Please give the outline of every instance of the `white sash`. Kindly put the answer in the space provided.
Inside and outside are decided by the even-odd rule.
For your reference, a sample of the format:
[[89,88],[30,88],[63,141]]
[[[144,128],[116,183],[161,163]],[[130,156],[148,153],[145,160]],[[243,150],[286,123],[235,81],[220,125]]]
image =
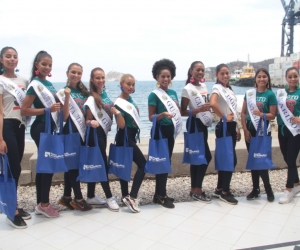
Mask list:
[[[31,86],[35,91],[35,92],[44,106],[47,108],[49,108],[54,104],[56,103],[53,94],[40,82],[36,80],[33,80],[28,87],[28,90]],[[51,112],[51,115],[54,121],[57,128],[59,128],[59,120],[58,112]]]
[[[85,136],[86,128],[85,119],[80,109],[70,94],[69,110],[70,116],[76,127],[83,141],[85,141]],[[61,103],[64,105],[65,99],[65,95],[64,90],[66,89],[62,89],[57,92],[57,96]]]
[[296,117],[292,114],[292,113],[287,107],[286,103],[287,93],[285,90],[286,89],[281,89],[277,90],[277,98],[278,104],[277,106],[281,117],[283,121],[286,126],[295,137],[298,134],[300,134],[300,125],[298,124],[292,124],[292,118]]
[[228,89],[224,87],[220,84],[215,84],[213,85],[213,89],[216,88],[219,92],[233,113],[234,115],[234,121],[238,122],[237,113],[237,101],[233,98],[232,94],[230,94]]
[[94,117],[99,123],[105,132],[106,134],[111,130],[112,122],[112,121],[109,116],[103,108],[100,110],[96,104],[94,99],[91,95],[87,100],[84,105],[89,107]]
[[115,105],[117,105],[121,108],[132,117],[139,128],[140,128],[139,121],[139,115],[134,105],[127,101],[123,99],[118,97],[116,100]]
[[[199,108],[206,103],[205,102],[202,96],[198,91],[194,85],[190,83],[189,83],[183,88],[187,90],[191,104],[192,104],[193,109],[198,108]],[[209,127],[211,126],[213,118],[212,115],[210,111],[205,111],[207,112],[200,112],[196,114],[196,117],[200,119],[204,125],[208,126]]]
[[[8,91],[9,93],[15,97],[20,107],[22,107],[24,100],[26,96],[26,90],[24,90],[20,88],[12,81],[8,78],[1,76],[0,77],[0,85],[2,85],[4,89]],[[24,116],[23,115],[22,120],[25,121],[26,125],[30,125],[29,124],[31,120],[31,116]],[[23,87],[26,88],[26,86]]]
[[151,91],[157,95],[157,96],[162,102],[166,108],[169,113],[173,115],[172,120],[175,130],[174,138],[175,136],[175,139],[180,132],[182,128],[182,120],[180,112],[176,104],[165,91],[160,88],[158,88],[153,91]]

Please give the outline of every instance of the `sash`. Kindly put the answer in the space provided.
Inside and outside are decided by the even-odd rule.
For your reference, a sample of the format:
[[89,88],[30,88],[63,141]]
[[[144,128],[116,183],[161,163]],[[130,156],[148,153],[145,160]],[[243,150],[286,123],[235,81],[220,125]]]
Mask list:
[[139,115],[134,105],[127,101],[123,99],[118,97],[116,100],[115,105],[117,105],[121,108],[133,118],[139,128],[140,128],[139,121]]
[[[85,140],[85,136],[86,128],[85,119],[82,113],[82,112],[75,101],[74,100],[70,94],[69,111],[69,113],[71,118],[75,125],[83,141]],[[64,105],[65,100],[65,96],[64,89],[62,89],[57,92],[57,96],[61,103]]]
[[285,90],[284,89],[281,89],[277,90],[277,98],[278,104],[277,106],[281,117],[283,121],[286,126],[295,137],[298,134],[300,134],[300,125],[298,124],[292,124],[292,118],[295,117],[287,107],[286,102],[287,94]]
[[112,121],[109,116],[103,108],[100,110],[96,104],[93,97],[91,95],[87,100],[84,105],[89,107],[94,117],[99,123],[105,132],[106,134],[111,130],[112,122]]
[[[26,89],[25,91],[18,86],[12,81],[8,78],[1,76],[0,77],[0,85],[2,85],[4,89],[8,91],[9,93],[15,97],[20,107],[22,106],[26,95]],[[24,116],[23,115],[22,120],[25,121],[26,125],[29,125],[31,120],[31,116]],[[26,87],[25,85],[24,87]]]
[[[202,96],[198,91],[194,85],[190,83],[188,83],[184,88],[187,90],[191,104],[192,104],[193,109],[198,108],[200,108],[205,102]],[[209,111],[205,111],[207,112],[200,112],[196,114],[196,117],[200,119],[205,126],[210,127],[212,123],[213,118],[211,112]]]
[[234,121],[238,122],[237,111],[237,103],[236,101],[229,92],[229,90],[221,85],[222,84],[215,84],[213,85],[213,89],[216,88],[219,92],[223,98],[226,102],[232,112],[233,112],[234,116]]
[[175,130],[174,138],[178,137],[177,136],[180,132],[182,128],[182,120],[180,112],[175,102],[169,97],[165,91],[160,88],[158,88],[153,91],[151,91],[157,95],[157,96],[162,102],[169,113],[173,115],[172,120]]
[[[31,86],[35,91],[35,92],[42,103],[46,108],[50,108],[52,105],[56,103],[53,94],[40,82],[36,80],[33,80],[28,87],[28,90]],[[58,112],[51,112],[51,115],[54,121],[57,128],[59,127],[59,119]]]

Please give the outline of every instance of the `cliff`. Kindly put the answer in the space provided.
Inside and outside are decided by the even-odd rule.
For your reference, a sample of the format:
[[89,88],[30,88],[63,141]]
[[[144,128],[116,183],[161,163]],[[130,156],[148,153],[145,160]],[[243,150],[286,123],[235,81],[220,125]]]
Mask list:
[[106,76],[106,81],[120,81],[121,77],[125,74],[120,72],[115,71],[111,71],[107,73]]

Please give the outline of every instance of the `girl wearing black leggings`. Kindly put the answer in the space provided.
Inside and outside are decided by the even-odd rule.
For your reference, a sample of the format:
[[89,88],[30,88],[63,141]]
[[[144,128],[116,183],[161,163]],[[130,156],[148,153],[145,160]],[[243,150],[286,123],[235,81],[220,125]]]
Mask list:
[[[236,165],[237,161],[235,149],[236,141],[239,141],[241,138],[240,131],[237,125],[237,117],[236,113],[237,99],[232,90],[229,84],[230,72],[228,66],[224,64],[221,64],[216,67],[216,73],[217,81],[213,88],[210,103],[211,106],[216,115],[218,115],[222,120],[224,115],[226,116],[227,124],[227,131],[223,131],[223,126],[221,121],[217,124],[215,132],[217,138],[222,137],[224,133],[232,137],[233,150],[234,154],[234,168]],[[234,205],[236,205],[238,202],[230,192],[230,184],[233,172],[229,171],[218,171],[218,182],[217,187],[213,195],[214,196],[227,203]]]
[[[23,104],[21,110],[21,115],[30,116],[37,116],[31,127],[30,134],[35,143],[39,149],[40,133],[45,132],[45,109],[46,107],[50,108],[50,112],[55,116],[59,112],[61,107],[59,102],[54,98],[56,91],[52,83],[46,80],[47,76],[51,77],[52,62],[52,58],[46,51],[40,51],[34,59],[31,75],[31,81]],[[50,218],[59,216],[58,209],[49,203],[49,194],[51,186],[53,174],[36,173],[36,183],[37,205],[35,208],[35,214],[42,214]],[[54,125],[54,120],[52,120],[52,128]],[[33,104],[35,108],[31,108]]]

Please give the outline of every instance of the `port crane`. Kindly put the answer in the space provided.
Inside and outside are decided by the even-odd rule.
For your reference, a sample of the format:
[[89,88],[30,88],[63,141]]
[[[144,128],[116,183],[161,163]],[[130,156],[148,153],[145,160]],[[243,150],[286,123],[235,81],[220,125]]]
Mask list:
[[[286,0],[281,0],[285,13],[285,15],[282,22],[282,31],[281,52],[281,56],[290,56],[290,54],[294,53],[293,49],[294,33],[294,26],[298,24],[300,24],[300,0],[290,0],[289,4],[286,3]],[[286,52],[285,54],[285,47],[287,47]],[[287,40],[285,43],[285,39]]]

